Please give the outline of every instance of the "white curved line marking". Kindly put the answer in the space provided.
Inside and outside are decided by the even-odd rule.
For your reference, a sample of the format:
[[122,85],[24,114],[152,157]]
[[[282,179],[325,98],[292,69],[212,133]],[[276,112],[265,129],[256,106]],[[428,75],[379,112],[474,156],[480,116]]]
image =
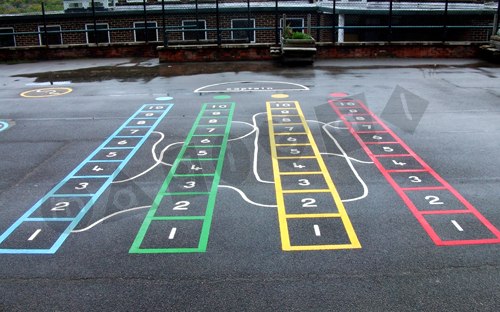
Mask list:
[[244,135],[237,138],[229,139],[228,138],[228,142],[233,141],[239,140],[251,135],[252,134],[257,131],[257,128],[253,125],[249,123],[240,121],[231,121],[234,123],[239,123],[247,125],[251,127],[252,127],[252,131]]
[[[353,161],[364,164],[372,164],[375,162],[369,161],[363,161],[349,156],[348,158]],[[319,153],[322,155],[327,155],[336,156],[344,158],[346,158],[345,156],[341,154],[332,153],[328,153],[324,152],[326,153]]]
[[159,157],[157,157],[155,151],[157,144],[163,140],[164,136],[164,134],[160,132],[155,132],[153,133],[161,134],[161,136],[160,140],[153,145],[152,152],[155,163],[151,167],[140,173],[132,177],[122,180],[117,181],[113,181],[112,184],[116,184],[128,182],[138,178],[144,175],[152,170],[158,166],[158,165],[163,164],[167,166],[172,166],[172,164],[166,163],[160,160],[162,159],[165,152],[171,147],[175,145],[182,144],[185,142],[175,142],[170,144],[163,149],[160,153]]
[[105,217],[99,220],[84,228],[76,230],[71,231],[71,233],[79,233],[84,232],[92,228],[106,220],[111,218],[117,215],[128,212],[137,210],[151,208],[150,204],[149,206],[145,206],[137,207],[132,208],[116,212]]
[[366,184],[354,167],[349,156],[347,154],[335,138],[327,129],[327,127],[331,124],[329,123],[323,124],[322,128],[326,133],[332,140],[340,151],[346,160],[353,173],[361,184],[363,188],[363,194],[360,196],[355,198],[347,199],[342,199],[342,202],[350,202],[362,199],[367,197],[369,192]]
[[[269,92],[280,91],[309,91],[310,89],[306,86],[295,83],[275,81],[236,81],[234,82],[226,82],[213,84],[204,86],[197,89],[192,92],[195,93],[214,93],[223,91],[226,92],[246,92],[265,91]],[[227,90],[213,90],[203,91],[203,89],[224,85],[235,84],[244,84],[246,83],[267,83],[280,84],[291,85],[301,88],[299,89],[283,89],[261,90],[229,91]]]
[[235,191],[241,196],[243,200],[250,204],[262,207],[271,208],[275,208],[278,206],[276,205],[269,205],[257,203],[249,199],[244,192],[237,188],[232,186],[224,185],[220,185],[217,187],[222,188],[226,188],[231,189]]
[[261,179],[258,173],[258,157],[257,159],[258,153],[258,148],[259,150],[258,143],[260,131],[256,124],[256,116],[259,115],[263,114],[267,114],[267,112],[262,112],[260,113],[254,114],[252,117],[253,124],[256,130],[256,133],[254,141],[254,151],[253,168],[253,172],[255,177],[257,181],[262,182],[260,183],[274,184],[274,182],[273,181],[269,181],[263,180]]

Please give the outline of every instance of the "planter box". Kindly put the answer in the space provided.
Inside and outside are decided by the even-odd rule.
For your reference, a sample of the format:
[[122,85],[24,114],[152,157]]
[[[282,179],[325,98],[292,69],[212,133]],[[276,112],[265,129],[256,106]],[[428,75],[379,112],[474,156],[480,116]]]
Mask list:
[[495,48],[500,50],[500,36],[496,35],[495,36],[491,36],[491,41],[490,41],[493,46],[495,46]]
[[282,60],[286,62],[303,62],[312,63],[317,51],[316,47],[316,43],[314,39],[286,39],[282,38],[281,45],[281,52]]

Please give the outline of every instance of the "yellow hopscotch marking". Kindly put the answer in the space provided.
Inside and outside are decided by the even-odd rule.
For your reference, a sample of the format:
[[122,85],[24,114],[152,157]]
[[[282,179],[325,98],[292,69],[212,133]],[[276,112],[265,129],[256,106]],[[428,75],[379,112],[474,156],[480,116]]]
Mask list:
[[[268,101],[266,104],[269,129],[270,143],[276,195],[278,210],[278,216],[280,232],[283,250],[288,251],[325,250],[347,249],[362,248],[339,195],[314,139],[305,119],[298,101]],[[293,103],[294,107],[285,107],[292,109],[297,109],[298,114],[301,121],[298,125],[302,125],[310,143],[315,156],[289,157],[277,157],[277,145],[275,139],[274,126],[279,125],[273,123],[273,108],[271,108],[271,103],[286,103],[290,105]],[[346,231],[350,244],[299,245],[291,245],[287,219],[296,219],[315,218],[340,218]],[[283,190],[281,182],[281,173],[279,169],[279,159],[298,159],[310,158],[315,158],[319,165],[321,171],[328,187],[328,189]],[[319,193],[322,192],[327,192],[331,194],[337,207],[338,213],[292,214],[287,215],[285,205],[283,194],[304,193]]]
[[278,136],[293,135],[305,135],[308,133],[302,132],[296,132],[298,133],[290,132],[285,132],[281,133],[273,133]]
[[286,159],[316,159],[316,157],[314,156],[280,156],[278,157],[279,156],[275,157],[279,160]]
[[328,193],[332,192],[328,189],[306,189],[302,190],[282,190],[282,193],[288,194],[301,193]]
[[289,143],[287,144],[278,144],[274,145],[279,147],[280,146],[309,146],[312,144],[306,143]]
[[287,172],[280,172],[280,175],[309,175],[322,174],[322,172],[320,171],[303,172],[297,171],[291,172],[285,171]]

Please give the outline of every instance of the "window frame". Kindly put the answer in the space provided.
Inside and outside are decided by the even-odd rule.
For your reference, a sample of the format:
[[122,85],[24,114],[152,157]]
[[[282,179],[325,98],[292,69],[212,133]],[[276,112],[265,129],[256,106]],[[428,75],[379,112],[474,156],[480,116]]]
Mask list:
[[14,45],[12,46],[8,45],[10,46],[0,46],[0,48],[12,47],[16,47],[17,46],[16,37],[14,33],[15,33],[15,31],[14,27],[0,27],[0,30],[12,30],[12,36]]
[[[94,24],[92,23],[86,23],[85,26],[85,31],[86,29],[85,35],[86,33],[86,40],[87,44],[95,43],[95,40],[94,42],[90,42],[89,39],[89,34],[90,34],[89,30],[92,31],[93,29]],[[97,42],[100,43],[111,43],[110,33],[109,29],[109,23],[97,23],[96,26],[102,25],[106,25],[108,41],[106,42]],[[98,27],[97,29],[99,29]]]
[[[134,32],[133,30],[134,36],[134,42],[145,42],[145,40],[143,41],[137,41],[137,31],[144,31],[142,30],[138,30],[134,28],[138,27],[136,25],[137,23],[141,23],[144,24],[144,21],[134,21],[133,24]],[[155,31],[156,40],[147,40],[150,42],[155,41],[153,42],[159,41],[159,35],[158,30],[156,27],[158,27],[158,22],[156,21],[149,21],[148,19],[147,24],[154,23]],[[146,38],[144,39],[147,39],[148,34],[146,34]],[[150,28],[148,28],[148,31],[150,31]]]
[[[203,22],[204,24],[204,28],[202,29],[198,29],[199,32],[203,31],[204,35],[204,39],[197,39],[200,40],[206,40],[208,39],[207,28],[207,21],[203,19],[199,19],[198,21],[196,20],[182,20],[182,28],[184,28],[185,24],[185,22],[192,22],[197,23]],[[182,39],[183,41],[198,40],[196,39],[185,39],[185,35],[186,33],[183,29],[182,34]]]
[[[44,36],[44,32],[43,28],[45,28],[45,26],[43,25],[38,25],[39,39],[39,44],[40,46],[44,46],[48,44],[42,42]],[[59,32],[58,34],[60,39],[60,43],[56,44],[51,44],[49,40],[49,45],[63,45],[63,42],[62,29],[61,25],[47,25],[47,28],[54,27],[59,27]],[[48,36],[53,35],[57,35],[57,33],[48,33],[48,35]],[[52,30],[48,29],[48,32],[49,32]]]
[[[286,18],[287,22],[289,20],[301,20],[302,24],[300,32],[304,33],[304,26],[305,20],[304,18],[296,17],[292,17],[290,18]],[[283,35],[283,30],[286,25],[283,25],[283,18],[280,18],[280,37],[284,36]],[[293,27],[292,28],[293,30]]]
[[[234,18],[236,19],[231,19],[231,27],[232,29],[235,28],[233,22],[234,21],[243,21],[247,22],[249,20],[246,18]],[[253,34],[253,40],[250,40],[250,43],[256,43],[256,31],[255,29],[251,31]],[[231,30],[231,39],[234,40],[243,39],[241,38],[234,38],[234,35],[236,31]],[[252,28],[256,28],[256,20],[255,18],[251,18],[250,20],[253,25]]]

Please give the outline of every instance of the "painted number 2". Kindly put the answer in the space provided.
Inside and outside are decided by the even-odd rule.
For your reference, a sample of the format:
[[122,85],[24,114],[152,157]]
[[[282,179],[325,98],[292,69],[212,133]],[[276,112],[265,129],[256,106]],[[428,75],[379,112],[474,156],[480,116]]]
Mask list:
[[440,199],[438,196],[430,195],[426,196],[425,195],[425,200],[427,200],[428,201],[430,205],[440,205],[444,204]]
[[189,201],[179,201],[177,202],[176,202],[174,207],[173,210],[188,210],[188,205],[189,207],[190,203]]
[[304,208],[313,208],[317,207],[316,202],[316,200],[312,198],[303,198],[301,201],[303,209]]

